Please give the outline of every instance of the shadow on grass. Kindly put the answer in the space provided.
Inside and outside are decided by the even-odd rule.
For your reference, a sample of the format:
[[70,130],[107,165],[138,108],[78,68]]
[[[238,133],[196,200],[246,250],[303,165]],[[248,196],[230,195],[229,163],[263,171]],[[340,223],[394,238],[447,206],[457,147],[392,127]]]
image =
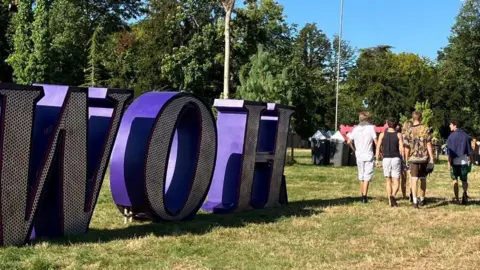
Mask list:
[[65,245],[69,245],[77,243],[96,243],[107,242],[122,239],[128,239],[150,235],[160,236],[176,236],[186,234],[195,234],[200,235],[208,233],[217,228],[238,228],[246,226],[249,224],[258,224],[273,223],[285,218],[294,217],[305,217],[319,214],[323,211],[317,208],[338,205],[343,205],[353,203],[359,200],[356,198],[346,197],[328,200],[317,200],[294,201],[283,207],[277,208],[260,209],[252,211],[227,214],[217,214],[199,213],[192,220],[186,221],[165,222],[153,223],[151,221],[130,223],[132,224],[126,228],[112,229],[91,229],[85,234],[54,239],[41,239],[54,244]]

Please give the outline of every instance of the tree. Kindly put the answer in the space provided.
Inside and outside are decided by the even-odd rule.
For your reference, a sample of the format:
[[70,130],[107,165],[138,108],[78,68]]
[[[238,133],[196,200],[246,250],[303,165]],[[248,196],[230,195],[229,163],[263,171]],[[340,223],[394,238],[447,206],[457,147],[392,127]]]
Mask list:
[[14,80],[18,83],[25,84],[33,83],[28,68],[29,59],[32,52],[31,31],[31,27],[33,20],[33,13],[31,4],[31,0],[19,0],[18,5],[18,11],[14,17],[15,33],[13,38],[14,42],[13,51],[6,61],[13,69]]
[[36,4],[34,12],[34,19],[32,27],[32,52],[30,55],[28,65],[26,68],[29,73],[29,80],[27,81],[38,83],[46,83],[51,81],[49,78],[51,74],[51,63],[49,45],[51,41],[49,33],[49,10],[52,2],[48,0],[36,0]]
[[20,83],[28,84],[38,82],[74,85],[82,85],[85,81],[88,63],[89,51],[85,49],[98,26],[101,25],[105,36],[123,29],[127,28],[127,21],[141,14],[142,0],[102,1],[91,1],[81,2],[70,0],[55,0],[55,4],[50,0],[37,0],[34,6],[31,0],[20,0],[14,24],[15,28],[13,52],[7,62],[13,67],[15,80]]
[[449,44],[439,52],[438,56],[440,79],[440,85],[438,90],[432,103],[434,110],[438,110],[442,112],[444,122],[443,135],[447,135],[449,131],[447,128],[449,118],[456,118],[460,120],[464,123],[464,127],[470,132],[480,132],[480,128],[477,120],[480,110],[480,72],[480,0],[466,0],[464,3],[457,16],[449,38]]
[[224,86],[223,97],[227,99],[228,99],[229,95],[229,91],[230,61],[230,24],[232,12],[235,2],[235,0],[219,0],[221,1],[226,13],[225,18],[225,50],[224,73]]
[[417,101],[423,102],[433,95],[437,88],[437,74],[431,62],[414,54],[407,53],[395,54],[391,51],[391,46],[377,46],[377,47],[361,50],[361,54],[357,60],[357,66],[348,74],[348,90],[346,90],[348,95],[362,97],[357,102],[358,106],[370,110],[373,114],[373,119],[376,124],[383,124],[388,117],[396,117],[402,114],[410,113],[414,108]]
[[99,84],[100,80],[100,69],[99,65],[101,49],[100,46],[101,41],[100,39],[102,31],[101,25],[96,27],[96,28],[88,44],[89,45],[88,66],[86,70],[85,86],[95,86]]
[[11,19],[10,12],[8,12],[8,3],[3,3],[5,2],[0,1],[0,82],[10,82],[12,79],[12,70],[10,66],[6,62],[6,60],[10,54],[10,50],[11,44],[8,42],[12,39],[9,32],[9,28],[11,24]]
[[241,85],[237,88],[237,96],[242,99],[254,101],[269,102],[274,102],[287,105],[291,104],[291,91],[287,89],[285,82],[288,80],[286,70],[283,70],[281,63],[276,58],[276,56],[264,51],[263,47],[259,47],[257,54],[251,57],[251,67],[248,71],[244,69],[240,76]]

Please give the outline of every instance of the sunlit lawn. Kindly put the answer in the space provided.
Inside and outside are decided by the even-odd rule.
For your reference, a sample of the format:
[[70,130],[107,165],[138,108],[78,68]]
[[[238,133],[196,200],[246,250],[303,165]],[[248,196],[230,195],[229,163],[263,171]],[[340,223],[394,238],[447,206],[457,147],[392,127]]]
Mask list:
[[[428,205],[422,209],[413,209],[408,201],[399,201],[399,208],[388,208],[381,171],[377,170],[371,187],[370,202],[365,205],[358,202],[359,190],[355,167],[319,167],[310,165],[310,152],[305,150],[295,150],[297,165],[286,167],[287,184],[290,203],[288,207],[224,215],[199,213],[193,221],[153,224],[149,222],[124,224],[123,219],[112,201],[108,180],[104,184],[88,234],[36,243],[26,247],[0,249],[0,269],[239,269],[383,269],[387,268],[404,269],[450,269],[455,268],[474,269],[480,265],[480,208],[475,200],[468,207],[449,203],[453,195],[445,164],[437,165],[433,176],[429,179],[427,191]],[[480,197],[480,168],[475,168],[470,177],[471,189],[469,195],[474,200]]]

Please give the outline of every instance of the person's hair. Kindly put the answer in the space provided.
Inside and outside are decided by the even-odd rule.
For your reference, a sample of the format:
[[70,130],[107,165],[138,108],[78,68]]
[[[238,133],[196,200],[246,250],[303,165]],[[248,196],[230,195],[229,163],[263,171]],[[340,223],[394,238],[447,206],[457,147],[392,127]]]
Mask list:
[[422,113],[418,111],[414,111],[412,115],[413,120],[416,121],[421,121],[422,119]]
[[457,127],[455,128],[460,128],[461,126],[461,125],[460,121],[456,119],[452,119],[451,121],[450,119],[450,124],[454,124],[453,125]]
[[397,121],[396,118],[391,117],[389,118],[388,118],[386,122],[387,122],[388,127],[391,128],[395,129],[397,125]]
[[371,117],[369,112],[360,112],[359,115],[359,122],[368,122],[370,121],[370,117]]
[[395,128],[396,132],[401,133],[402,129],[402,127],[398,122]]
[[413,125],[413,122],[409,120],[405,122],[403,126],[403,130],[404,132],[408,129]]

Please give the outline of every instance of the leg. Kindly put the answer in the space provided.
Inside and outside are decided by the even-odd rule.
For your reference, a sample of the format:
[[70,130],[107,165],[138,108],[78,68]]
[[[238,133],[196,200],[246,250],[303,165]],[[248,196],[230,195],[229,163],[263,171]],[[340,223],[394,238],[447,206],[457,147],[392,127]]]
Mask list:
[[425,197],[426,191],[426,187],[427,183],[426,178],[421,178],[420,181],[421,181],[420,188],[421,189],[420,192],[420,197],[423,198]]
[[399,187],[399,180],[401,176],[402,170],[402,162],[400,158],[396,158],[392,160],[392,168],[391,173],[393,185],[392,186],[392,195],[395,197],[398,191]]
[[410,167],[410,172],[411,176],[410,180],[410,184],[412,195],[412,202],[415,208],[418,208],[417,193],[417,182],[418,178],[419,166],[418,164],[411,164]]
[[364,167],[363,165],[364,171],[364,185],[363,189],[365,197],[367,197],[368,193],[369,183],[370,181],[373,177],[374,168],[374,164],[373,159],[372,161],[364,162]]
[[388,197],[392,195],[392,179],[389,177],[385,178],[386,180],[386,187],[387,195]]
[[414,206],[418,207],[417,195],[417,191],[418,187],[417,186],[417,182],[418,178],[412,176],[410,181],[411,187],[412,198],[412,202],[414,205]]
[[468,181],[462,181],[462,186],[464,193],[467,193],[468,189]]
[[363,184],[362,191],[365,197],[366,195],[367,197],[369,185],[369,181],[364,181],[362,182]]
[[389,202],[389,205],[392,205],[392,203],[390,199],[390,198],[392,195],[392,179],[389,177],[384,178],[386,179],[386,186],[387,198]]
[[423,163],[425,164],[420,164],[419,179],[421,180],[420,189],[421,187],[420,194],[420,205],[423,206],[425,205],[425,197],[427,185],[427,167],[428,163]]
[[393,178],[392,181],[392,195],[395,196],[396,196],[397,193],[399,189],[399,179],[397,178]]
[[452,181],[454,191],[455,201],[458,203],[459,202],[458,191],[459,193],[458,180],[456,179]]
[[364,162],[360,161],[357,160],[358,174],[358,178],[360,182],[360,190],[362,195],[361,199],[362,203],[367,203],[367,199],[365,189],[365,171],[364,173],[365,167]]
[[389,201],[389,205],[392,205],[390,198],[392,195],[392,187],[391,168],[391,158],[384,158],[383,161],[383,169],[386,182],[385,181],[386,185],[387,198]]
[[462,199],[462,203],[463,205],[467,205],[468,203],[468,198],[467,194],[468,186],[468,182],[466,181],[462,181],[462,187],[464,191],[463,194]]
[[401,187],[402,195],[403,199],[406,199],[406,186],[407,178],[406,171],[402,171],[401,180]]
[[462,200],[462,204],[464,205],[468,204],[468,197],[467,193],[468,189],[468,165],[465,165],[461,167],[460,174],[460,179],[462,182],[463,193]]

